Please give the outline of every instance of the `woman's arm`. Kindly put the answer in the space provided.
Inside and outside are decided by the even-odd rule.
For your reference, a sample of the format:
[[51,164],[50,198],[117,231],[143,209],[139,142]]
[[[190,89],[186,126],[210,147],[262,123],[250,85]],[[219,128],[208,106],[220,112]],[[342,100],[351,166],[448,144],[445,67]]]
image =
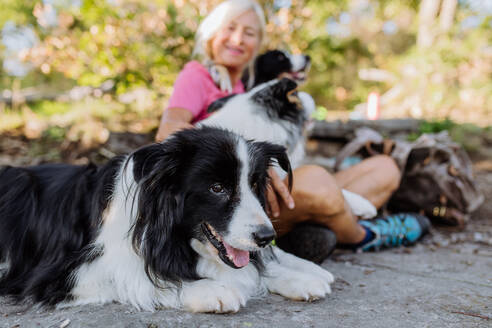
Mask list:
[[190,122],[192,121],[193,117],[192,113],[188,110],[183,108],[167,108],[163,113],[157,133],[155,139],[158,142],[160,142],[167,138],[169,135],[177,131],[188,128],[193,128],[193,126]]

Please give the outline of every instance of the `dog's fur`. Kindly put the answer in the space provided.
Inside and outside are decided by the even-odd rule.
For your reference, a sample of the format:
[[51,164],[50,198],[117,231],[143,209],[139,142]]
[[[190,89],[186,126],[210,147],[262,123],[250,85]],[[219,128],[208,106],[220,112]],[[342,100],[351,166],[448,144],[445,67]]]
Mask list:
[[235,134],[218,129],[205,127],[178,132],[162,143],[146,146],[127,156],[116,157],[102,167],[51,164],[20,168],[5,167],[0,170],[0,255],[6,268],[0,279],[0,295],[12,296],[18,300],[28,299],[42,304],[63,306],[116,301],[129,304],[141,309],[152,310],[158,307],[170,307],[202,312],[236,312],[250,298],[268,291],[293,299],[308,300],[324,297],[330,290],[332,275],[314,264],[295,257],[269,245],[274,236],[272,225],[264,211],[268,167],[274,161],[291,175],[291,169],[283,147],[269,143],[247,141]]
[[287,151],[292,167],[297,167],[303,158],[305,153],[304,127],[314,109],[314,105],[307,94],[296,91],[297,85],[293,80],[286,78],[274,80],[261,84],[248,92],[227,98],[222,98],[210,105],[208,110],[215,113],[198,124],[226,128],[247,138],[259,141],[266,141],[284,146]]

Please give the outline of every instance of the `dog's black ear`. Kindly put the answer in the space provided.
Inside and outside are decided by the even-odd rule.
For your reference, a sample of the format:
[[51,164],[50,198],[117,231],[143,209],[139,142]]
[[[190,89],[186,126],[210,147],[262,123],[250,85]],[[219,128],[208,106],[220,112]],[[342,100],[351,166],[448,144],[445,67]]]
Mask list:
[[291,165],[286,151],[285,147],[267,142],[256,142],[263,150],[265,155],[269,161],[269,165],[274,165],[276,161],[277,164],[287,173],[288,177],[288,187],[290,192],[292,190],[293,178]]
[[293,178],[291,165],[285,149],[284,147],[280,147],[283,149],[281,151],[277,151],[277,153],[271,157],[276,159],[279,165],[288,175],[288,187],[290,192],[292,190]]
[[139,182],[140,181],[151,172],[155,164],[163,158],[165,154],[164,149],[161,144],[155,144],[146,146],[139,149],[132,154],[133,164],[133,173],[135,181]]
[[149,278],[157,287],[161,287],[163,281],[179,282],[188,279],[197,279],[196,269],[197,256],[189,244],[189,240],[180,229],[180,225],[183,221],[184,203],[185,198],[182,189],[183,167],[187,165],[194,146],[181,137],[187,132],[181,132],[160,144],[155,144],[142,148],[133,154],[134,175],[138,185],[137,214],[133,229],[132,241],[134,249],[144,260],[146,273]]
[[229,100],[235,96],[236,96],[236,94],[232,94],[232,95],[227,96],[219,99],[211,103],[207,109],[208,114],[209,113],[212,113],[222,108]]

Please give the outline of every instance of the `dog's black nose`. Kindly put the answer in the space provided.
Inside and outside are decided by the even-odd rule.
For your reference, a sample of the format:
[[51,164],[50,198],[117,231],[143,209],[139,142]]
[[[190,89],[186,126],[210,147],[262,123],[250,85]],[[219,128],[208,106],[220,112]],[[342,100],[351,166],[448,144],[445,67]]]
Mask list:
[[305,55],[306,62],[309,63],[311,61],[311,57],[309,55]]
[[275,232],[272,228],[264,226],[252,234],[254,239],[256,243],[259,247],[264,247],[268,245],[275,237]]

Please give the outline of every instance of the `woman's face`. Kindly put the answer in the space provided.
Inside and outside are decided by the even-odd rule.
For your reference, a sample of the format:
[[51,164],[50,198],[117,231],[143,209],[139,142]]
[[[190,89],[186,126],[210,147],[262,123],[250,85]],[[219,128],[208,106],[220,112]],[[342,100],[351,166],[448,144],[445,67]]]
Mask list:
[[260,23],[258,18],[253,10],[249,10],[233,19],[218,31],[215,36],[211,41],[211,47],[213,59],[216,63],[224,66],[228,68],[238,69],[242,70],[247,63],[251,60],[258,50],[260,42]]

